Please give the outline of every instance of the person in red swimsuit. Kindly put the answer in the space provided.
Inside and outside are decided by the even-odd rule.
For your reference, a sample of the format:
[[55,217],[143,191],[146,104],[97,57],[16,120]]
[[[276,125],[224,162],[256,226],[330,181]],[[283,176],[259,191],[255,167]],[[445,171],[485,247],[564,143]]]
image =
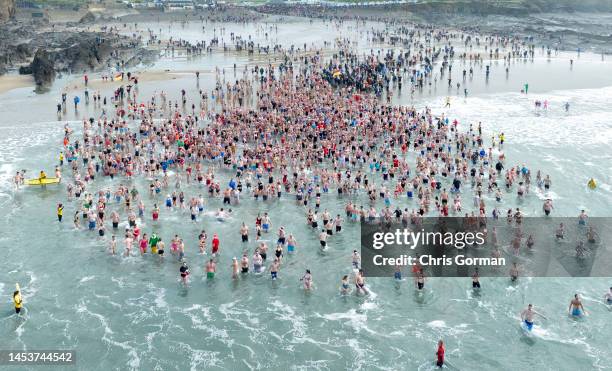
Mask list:
[[437,357],[437,360],[436,365],[441,368],[443,367],[444,363],[444,359],[445,349],[443,340],[440,340],[438,343],[438,349],[436,353]]
[[215,233],[212,240],[212,252],[213,256],[217,254],[218,252],[219,247],[219,243],[220,243],[218,235]]

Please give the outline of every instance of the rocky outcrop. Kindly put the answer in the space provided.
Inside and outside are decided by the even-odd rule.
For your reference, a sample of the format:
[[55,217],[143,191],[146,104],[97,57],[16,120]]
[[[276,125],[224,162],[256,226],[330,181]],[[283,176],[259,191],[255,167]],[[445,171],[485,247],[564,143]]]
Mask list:
[[79,23],[91,23],[95,22],[98,18],[93,12],[89,11],[79,20]]
[[0,0],[0,22],[4,22],[8,20],[13,18],[15,16],[16,4],[15,0]]
[[151,61],[157,56],[156,52],[143,48],[138,39],[133,39],[115,34],[111,34],[88,32],[53,32],[45,34],[45,43],[39,45],[31,65],[20,68],[19,72],[23,74],[33,74],[36,84],[40,86],[46,85],[53,81],[56,72],[79,73],[87,71],[93,71],[116,66],[125,67],[137,65],[141,63]]
[[48,52],[44,48],[38,49],[30,66],[30,70],[33,75],[35,81],[38,86],[42,86],[46,85],[50,83],[54,80],[56,74],[55,69],[54,62],[51,58]]
[[106,17],[105,17],[99,12],[95,12],[89,11],[77,22],[80,24],[93,23],[106,20],[110,20],[110,18]]

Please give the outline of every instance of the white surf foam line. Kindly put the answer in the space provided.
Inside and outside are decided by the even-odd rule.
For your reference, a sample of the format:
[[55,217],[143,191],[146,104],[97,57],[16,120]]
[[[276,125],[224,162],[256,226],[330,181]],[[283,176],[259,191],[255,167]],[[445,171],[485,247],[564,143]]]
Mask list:
[[92,276],[86,276],[80,279],[79,283],[81,284],[89,281],[95,279],[96,276],[94,275]]
[[[179,310],[191,320],[193,328],[204,331],[208,334],[207,338],[211,339],[215,339],[220,341],[229,348],[230,348],[234,345],[235,341],[229,334],[226,329],[214,327],[214,322],[209,308],[199,304],[193,304],[191,307]],[[233,350],[232,352],[232,358],[233,356]]]
[[39,122],[28,123],[31,127],[35,127],[37,130],[29,130],[25,136],[23,130],[16,129],[15,127],[0,127],[0,168],[0,190],[14,189],[13,180],[16,171],[24,168],[23,161],[32,156],[26,156],[26,152],[37,146],[44,146],[52,148],[57,148],[57,154],[59,154],[60,148],[60,141],[64,123],[74,124],[78,124],[80,121],[45,121]]
[[[256,327],[251,326],[254,324],[258,324],[259,322],[250,311],[241,309],[235,307],[239,301],[236,301],[228,303],[224,303],[219,306],[219,310],[221,314],[225,316],[225,320],[237,323],[241,327],[247,330],[251,331],[251,333],[256,335],[260,333],[262,330]],[[237,317],[242,315],[246,316],[251,325],[249,325]]]
[[102,338],[102,340],[110,345],[118,347],[127,351],[130,358],[128,364],[131,370],[136,370],[140,368],[140,358],[138,355],[137,349],[128,343],[132,342],[128,340],[123,342],[117,341],[112,338],[114,332],[110,327],[106,318],[101,314],[90,311],[84,301],[82,300],[76,307],[76,312],[81,315],[95,318],[99,321],[104,331]]
[[[490,127],[494,127],[496,133],[505,132],[507,137],[510,141],[534,145],[540,147],[544,146],[552,148],[562,143],[573,145],[576,141],[587,144],[609,144],[612,140],[612,130],[607,123],[610,111],[608,102],[612,99],[612,87],[596,89],[582,89],[555,91],[546,94],[546,99],[553,102],[575,101],[567,115],[561,107],[549,110],[549,115],[536,117],[532,108],[535,97],[530,97],[526,100],[523,95],[516,93],[500,93],[470,98],[469,103],[454,106],[450,115],[458,119],[460,127],[470,122],[483,121],[483,133],[491,135]],[[488,110],[473,110],[474,106],[488,107]],[[512,120],[505,119],[512,116]]]
[[273,300],[275,301],[270,302],[271,307],[268,307],[268,311],[274,314],[277,320],[287,321],[291,324],[292,330],[290,331],[294,337],[299,338],[304,337],[306,332],[307,326],[305,322],[305,317],[296,313],[290,305],[284,304],[277,300]]
[[68,320],[59,319],[54,316],[53,313],[46,310],[40,313],[48,315],[49,319],[54,322],[59,323],[64,325],[63,332],[64,337],[70,341],[72,341],[72,335],[70,331],[69,332],[69,328],[73,323],[72,321]]
[[193,371],[211,368],[214,367],[221,367],[221,361],[218,357],[222,354],[217,351],[208,351],[200,349],[196,349],[185,343],[179,343],[178,348],[187,353],[190,363],[190,369]]
[[366,314],[358,312],[356,309],[351,309],[346,312],[340,312],[324,314],[315,313],[315,315],[326,320],[331,321],[339,321],[343,323],[348,326],[352,327],[357,333],[364,331],[370,334],[382,337],[389,337],[389,334],[382,334],[375,331],[371,329],[367,326],[367,320],[368,318]]

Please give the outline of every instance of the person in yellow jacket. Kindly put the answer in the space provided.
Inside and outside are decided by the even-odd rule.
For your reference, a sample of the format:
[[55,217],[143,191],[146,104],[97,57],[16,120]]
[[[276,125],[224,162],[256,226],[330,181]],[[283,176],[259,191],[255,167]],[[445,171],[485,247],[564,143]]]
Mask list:
[[63,151],[60,151],[59,160],[60,166],[63,166],[64,158],[64,156]]
[[18,283],[16,286],[16,291],[14,291],[13,298],[13,300],[15,308],[15,312],[18,314],[19,314],[22,308],[22,299]]
[[63,212],[64,208],[62,203],[59,203],[57,209],[57,213],[58,221],[61,222],[62,222]]

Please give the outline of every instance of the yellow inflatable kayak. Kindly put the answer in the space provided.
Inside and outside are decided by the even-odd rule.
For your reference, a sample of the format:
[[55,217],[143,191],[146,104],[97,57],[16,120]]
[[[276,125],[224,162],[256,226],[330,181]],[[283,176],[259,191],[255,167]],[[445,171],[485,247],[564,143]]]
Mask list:
[[45,178],[43,179],[35,178],[33,179],[29,179],[25,181],[26,186],[27,185],[31,185],[36,186],[52,184],[56,184],[60,182],[60,178]]

